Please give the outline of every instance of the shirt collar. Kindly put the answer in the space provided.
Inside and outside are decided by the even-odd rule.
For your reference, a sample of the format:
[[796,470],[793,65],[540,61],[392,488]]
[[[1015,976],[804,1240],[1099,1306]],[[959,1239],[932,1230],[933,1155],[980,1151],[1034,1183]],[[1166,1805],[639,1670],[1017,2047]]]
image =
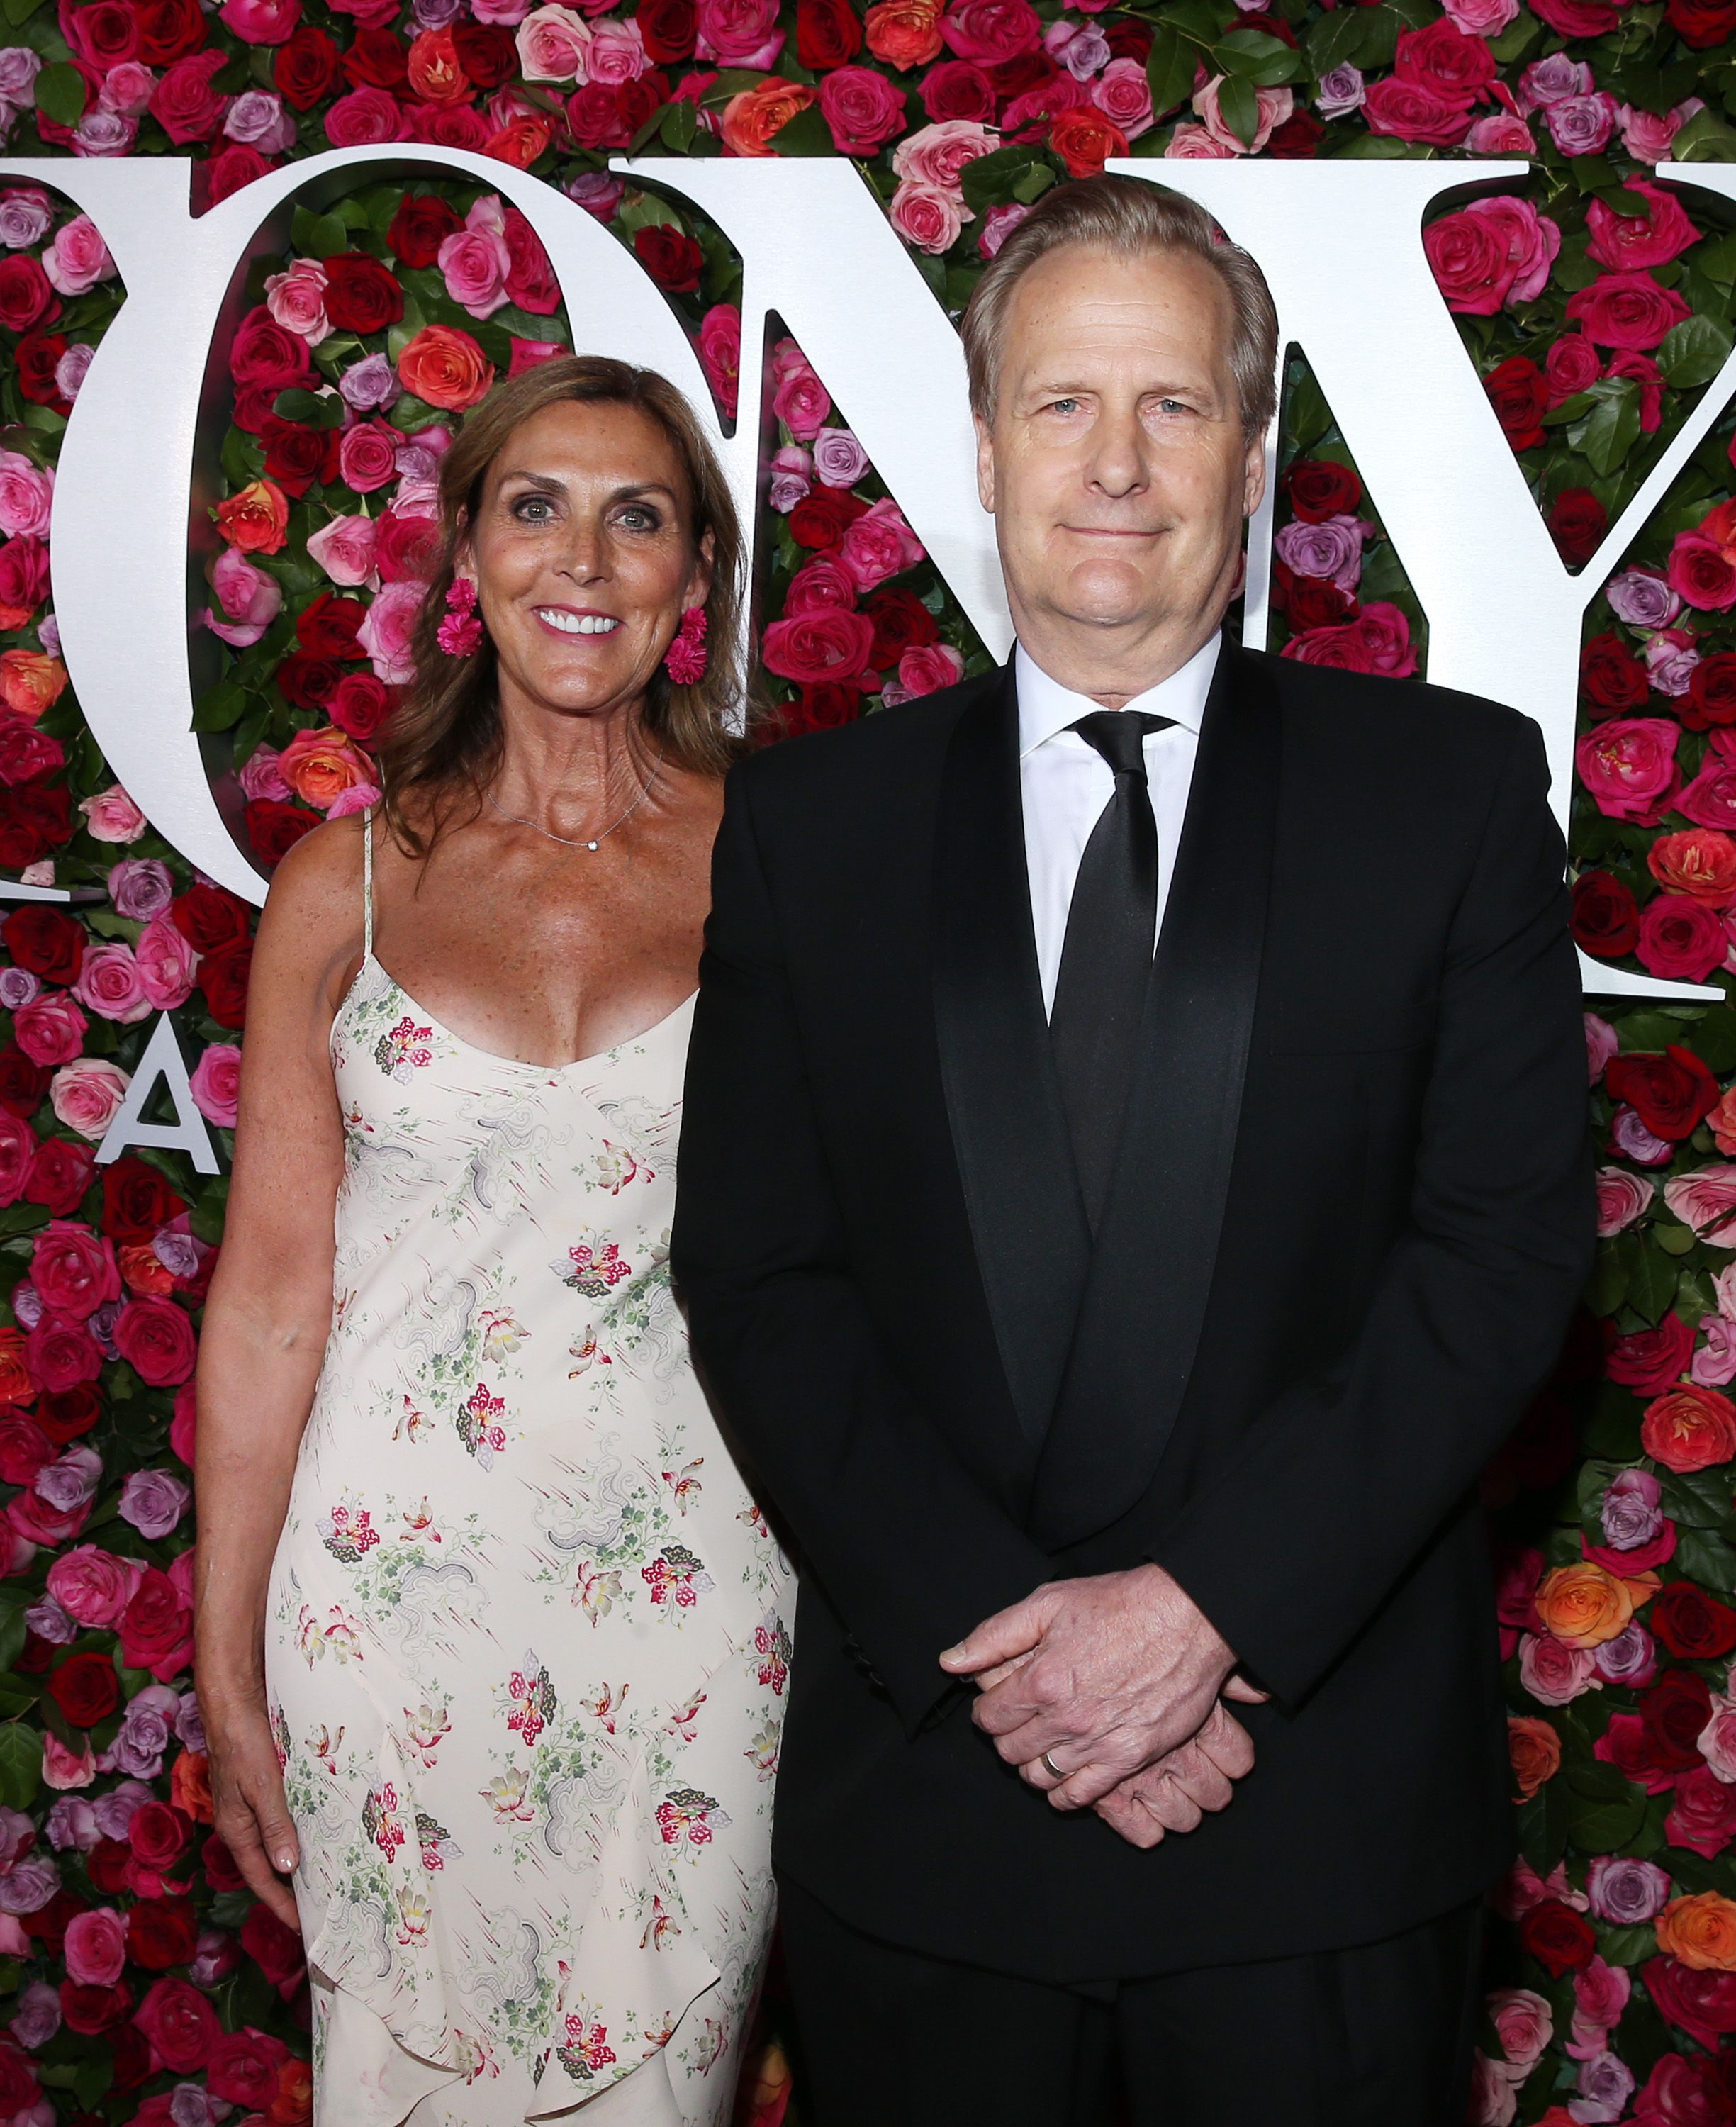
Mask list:
[[[1021,760],[1084,716],[1100,710],[1101,703],[1064,688],[1035,663],[1021,642],[1015,651],[1015,678],[1018,708],[1019,752]],[[1164,715],[1198,736],[1222,643],[1221,632],[1216,632],[1185,665],[1157,685],[1128,701],[1125,709]]]

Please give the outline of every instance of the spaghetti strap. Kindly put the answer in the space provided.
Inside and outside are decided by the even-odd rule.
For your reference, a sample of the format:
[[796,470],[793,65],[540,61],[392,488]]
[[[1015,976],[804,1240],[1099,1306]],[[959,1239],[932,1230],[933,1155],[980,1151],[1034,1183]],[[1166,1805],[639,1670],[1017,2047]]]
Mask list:
[[371,959],[373,949],[374,907],[373,898],[373,835],[374,808],[369,807],[364,816],[364,950],[366,959]]

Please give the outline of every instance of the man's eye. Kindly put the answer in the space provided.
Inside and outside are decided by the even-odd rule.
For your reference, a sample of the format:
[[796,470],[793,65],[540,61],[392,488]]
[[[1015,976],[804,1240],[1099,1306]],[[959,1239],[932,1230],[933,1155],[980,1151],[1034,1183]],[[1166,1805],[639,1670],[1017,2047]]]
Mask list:
[[1070,413],[1078,410],[1080,403],[1076,397],[1062,397],[1051,403],[1050,410],[1063,413]]

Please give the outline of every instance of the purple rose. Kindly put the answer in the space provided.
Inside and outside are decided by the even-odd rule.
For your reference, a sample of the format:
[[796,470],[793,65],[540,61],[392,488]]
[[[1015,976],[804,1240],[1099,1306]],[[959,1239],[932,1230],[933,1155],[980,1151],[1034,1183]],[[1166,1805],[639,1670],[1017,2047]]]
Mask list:
[[1564,50],[1530,64],[1521,76],[1518,98],[1521,109],[1527,113],[1568,99],[1591,95],[1596,85],[1590,65],[1571,59]]
[[[0,97],[12,104],[23,105],[33,102],[35,81],[43,63],[40,55],[28,47],[9,47],[0,50]],[[16,249],[36,243],[53,217],[50,207],[36,235],[14,238],[0,234],[0,242]],[[5,208],[0,204],[0,227],[5,224]]]
[[27,1608],[24,1613],[26,1625],[41,1639],[53,1645],[68,1645],[77,1637],[81,1627],[52,1594],[45,1594],[40,1601]]
[[1280,560],[1296,575],[1332,582],[1346,595],[1355,590],[1360,580],[1362,566],[1362,545],[1375,528],[1371,523],[1341,513],[1315,523],[1298,520],[1285,525],[1277,534],[1274,544]]
[[413,0],[412,13],[419,28],[425,31],[439,29],[447,25],[463,12],[463,0]]
[[853,433],[846,428],[822,427],[815,438],[812,452],[812,470],[819,480],[829,486],[840,489],[851,489],[869,468],[868,457]]
[[8,1807],[0,1807],[0,1875],[15,1868],[35,1835],[31,1819],[22,1812]]
[[1321,118],[1329,121],[1344,117],[1363,105],[1365,97],[1365,78],[1360,69],[1346,63],[1332,69],[1321,78],[1315,107]]
[[1602,2127],[1602,2123],[1614,2123],[1624,2119],[1627,2101],[1635,2088],[1634,2076],[1616,2054],[1606,2049],[1582,2063],[1578,2080],[1578,2096],[1568,2108],[1572,2117],[1583,2127]]
[[104,1303],[95,1310],[88,1319],[87,1328],[110,1363],[116,1361],[120,1355],[113,1338],[113,1329],[124,1302],[116,1300]]
[[1552,102],[1544,107],[1544,119],[1557,148],[1566,155],[1601,154],[1616,122],[1617,109],[1614,98],[1605,91]]
[[1653,634],[1641,651],[1653,689],[1668,696],[1678,697],[1688,692],[1693,670],[1701,659],[1692,634],[1686,629],[1664,628]]
[[125,1841],[134,1815],[144,1803],[154,1799],[152,1789],[141,1780],[129,1778],[108,1793],[93,1798],[92,1807],[100,1835],[104,1838]]
[[29,971],[13,965],[9,965],[0,970],[0,1007],[15,1013],[32,1001],[41,992],[40,979]]
[[812,460],[809,452],[797,443],[782,447],[769,462],[770,481],[768,498],[772,507],[781,514],[788,514],[811,490]]
[[194,1984],[208,1990],[213,1988],[238,1967],[242,1954],[234,1936],[220,1929],[210,1928],[201,1930],[196,1945],[196,1955],[188,1968],[188,1975]]
[[1672,1156],[1675,1148],[1669,1141],[1656,1138],[1644,1125],[1634,1109],[1623,1106],[1612,1120],[1611,1134],[1614,1149],[1625,1157],[1638,1164],[1653,1166],[1662,1164]]
[[189,1691],[179,1697],[173,1718],[174,1729],[177,1738],[187,1750],[203,1753],[207,1746],[201,1711],[196,1694]]
[[1681,600],[1662,571],[1636,565],[1610,580],[1605,595],[1615,616],[1626,626],[1649,631],[1668,626],[1681,609]]
[[121,156],[130,152],[139,132],[139,119],[129,114],[98,107],[86,113],[73,130],[74,152],[92,158]]
[[60,655],[60,640],[57,618],[50,613],[38,623],[38,632],[41,647],[45,653],[54,657]]
[[61,1455],[39,1472],[32,1489],[50,1506],[61,1513],[70,1513],[92,1499],[102,1474],[102,1461],[94,1449],[75,1445],[64,1450]]
[[16,1320],[26,1332],[34,1330],[40,1321],[45,1310],[40,1296],[34,1285],[26,1279],[16,1285],[12,1296],[12,1305]]
[[101,1769],[115,1770],[140,1779],[154,1779],[159,1776],[172,1730],[159,1706],[140,1704],[146,1694],[142,1693],[129,1706],[121,1727],[101,1763]]
[[69,346],[56,364],[54,379],[56,389],[69,401],[76,401],[96,350],[87,343],[77,342]]
[[295,121],[286,110],[281,95],[261,89],[249,89],[237,96],[230,105],[222,128],[226,136],[234,141],[254,146],[263,155],[281,154],[294,144],[296,136]]
[[1660,1505],[1661,1484],[1656,1476],[1635,1469],[1621,1471],[1609,1485],[1600,1513],[1606,1545],[1618,1550],[1633,1550],[1649,1542],[1660,1532],[1664,1518]]
[[568,196],[594,218],[605,224],[612,220],[626,190],[623,180],[601,172],[586,172],[572,179],[567,187]]
[[149,1469],[130,1473],[124,1482],[118,1509],[120,1517],[131,1523],[147,1540],[158,1541],[172,1532],[185,1512],[191,1496],[188,1488],[167,1471]]
[[16,1916],[38,1911],[54,1897],[60,1888],[59,1877],[53,1859],[38,1851],[26,1855],[7,1874],[0,1878],[0,1911]]
[[152,1241],[153,1251],[159,1262],[174,1277],[190,1282],[196,1277],[206,1250],[189,1232],[181,1232],[167,1227],[159,1230]]
[[122,860],[109,871],[107,883],[111,901],[118,915],[146,922],[166,911],[174,896],[173,881],[166,865],[154,859]]
[[56,2034],[62,2021],[58,1990],[39,1980],[25,1990],[8,2026],[13,2037],[28,2050],[37,2050]]
[[374,353],[353,364],[339,376],[338,389],[348,405],[364,413],[392,405],[401,391],[392,363],[383,353]]
[[193,2082],[181,2082],[170,2093],[170,2114],[174,2127],[218,2127],[218,2122],[229,2116],[232,2108],[220,2100],[213,2099],[204,2087]]
[[1656,1673],[1658,1664],[1656,1644],[1648,1631],[1635,1620],[1615,1638],[1605,1642],[1593,1651],[1598,1674],[1606,1682],[1637,1689],[1649,1684]]
[[1615,1926],[1633,1926],[1648,1921],[1662,1911],[1671,1893],[1671,1878],[1653,1862],[1627,1855],[1595,1856],[1589,1866],[1587,1890],[1591,1908],[1601,1919]]
[[59,1796],[48,1814],[45,1828],[50,1844],[58,1853],[73,1847],[82,1852],[89,1852],[101,1838],[88,1797],[69,1793]]
[[993,258],[1011,233],[1031,211],[1030,206],[1015,201],[989,207],[985,212],[977,242],[980,254],[986,260]]
[[217,604],[203,611],[202,624],[233,647],[247,648],[258,642],[281,609],[282,593],[275,579],[247,559],[238,548],[226,546],[212,564],[211,585]]

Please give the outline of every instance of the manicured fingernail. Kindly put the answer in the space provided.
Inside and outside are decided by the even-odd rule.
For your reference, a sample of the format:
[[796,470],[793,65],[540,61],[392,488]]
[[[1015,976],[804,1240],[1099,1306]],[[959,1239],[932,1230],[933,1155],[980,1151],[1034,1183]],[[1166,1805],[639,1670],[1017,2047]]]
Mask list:
[[290,1873],[295,1866],[295,1855],[286,1850],[279,1852],[274,1858],[274,1865],[281,1873]]

